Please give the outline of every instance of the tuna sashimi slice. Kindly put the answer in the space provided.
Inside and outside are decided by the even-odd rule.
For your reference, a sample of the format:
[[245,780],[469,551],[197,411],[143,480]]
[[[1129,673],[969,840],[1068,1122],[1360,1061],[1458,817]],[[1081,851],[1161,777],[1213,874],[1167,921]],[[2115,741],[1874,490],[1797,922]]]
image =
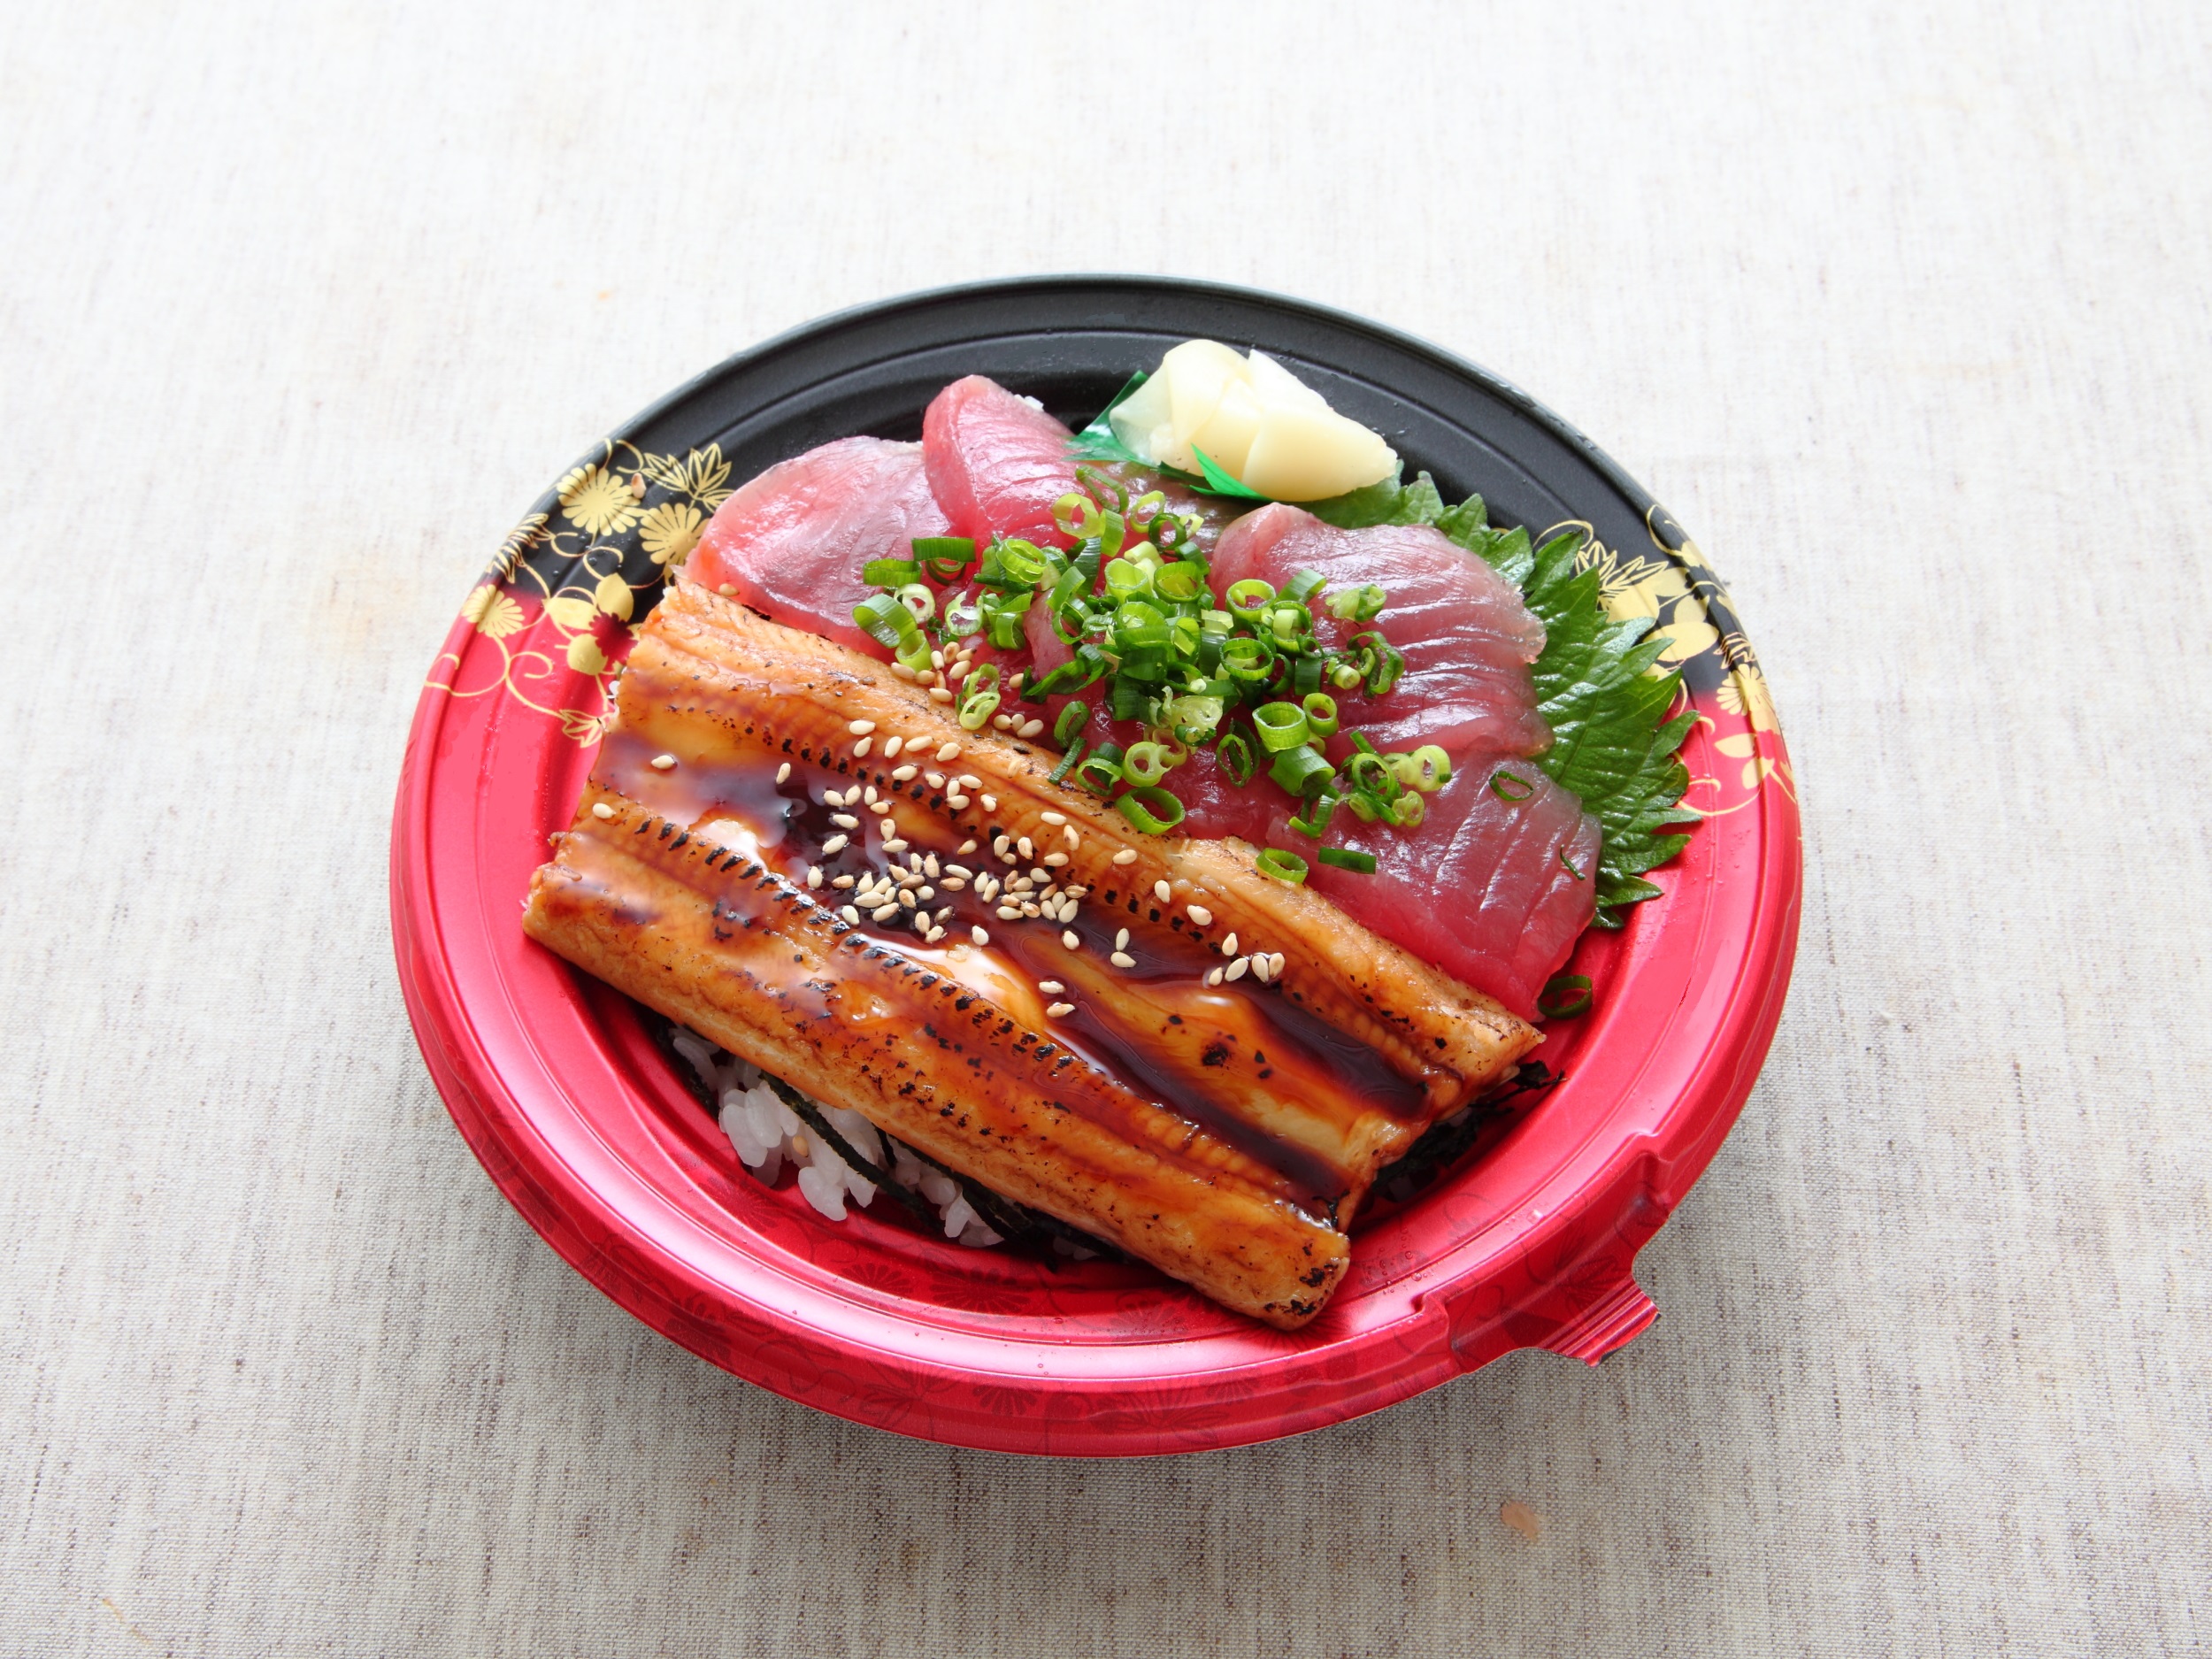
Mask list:
[[1280,588],[1302,567],[1316,570],[1335,591],[1372,582],[1386,589],[1387,604],[1374,624],[1341,623],[1321,611],[1317,631],[1325,645],[1340,645],[1368,627],[1379,630],[1407,659],[1400,687],[1379,699],[1340,695],[1340,720],[1387,752],[1438,744],[1457,763],[1475,756],[1536,754],[1550,745],[1550,734],[1538,713],[1529,668],[1543,649],[1545,632],[1512,584],[1432,528],[1417,526],[1340,530],[1298,509],[1277,503],[1239,519],[1222,533],[1210,565],[1210,580],[1217,597],[1237,581],[1256,577]]
[[1376,856],[1377,871],[1366,875],[1321,864],[1313,841],[1288,827],[1289,808],[1278,807],[1270,841],[1310,861],[1309,883],[1363,924],[1527,1018],[1535,1017],[1537,998],[1546,981],[1563,966],[1594,911],[1593,879],[1601,845],[1601,826],[1575,796],[1528,762],[1507,759],[1458,772],[1428,799],[1425,822],[1413,833],[1361,822],[1342,807],[1335,813],[1327,841]]
[[1068,455],[1069,430],[1042,409],[983,376],[971,375],[947,387],[932,401],[925,415],[923,443],[931,488],[956,534],[973,538],[980,544],[999,534],[1064,548],[1071,541],[1052,521],[1054,503],[1076,488],[1075,463]]
[[714,514],[684,567],[684,576],[711,591],[732,587],[734,597],[779,622],[824,636],[879,658],[889,655],[853,624],[853,607],[879,591],[862,581],[862,570],[871,558],[911,557],[911,540],[953,534],[931,490],[921,445],[859,436],[830,442],[768,469],[730,496]]

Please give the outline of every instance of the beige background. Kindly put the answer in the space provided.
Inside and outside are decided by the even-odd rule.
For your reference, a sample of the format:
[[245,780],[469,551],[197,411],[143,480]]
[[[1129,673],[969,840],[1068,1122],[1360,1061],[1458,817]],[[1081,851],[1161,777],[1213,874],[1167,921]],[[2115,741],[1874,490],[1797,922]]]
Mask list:
[[[2212,413],[2207,12],[2189,5],[855,6],[826,21],[754,5],[226,7],[37,4],[0,12],[0,400],[11,647],[0,687],[11,809],[0,844],[0,1655],[1545,1655],[2189,1652],[2210,1646],[2208,932],[2207,412]],[[631,1321],[564,1267],[499,1199],[447,1123],[403,1018],[385,922],[386,821],[415,691],[449,618],[509,523],[602,430],[732,349],[836,306],[970,276],[1102,266],[1245,280],[1371,313],[1476,357],[1540,393],[1655,489],[1730,579],[1770,675],[1805,789],[1809,879],[1797,986],[1759,1092],[1704,1182],[1640,1263],[1664,1318],[1600,1370],[1526,1354],[1382,1416],[1285,1445],[1178,1461],[1086,1467],[949,1451],[841,1425],[723,1377]],[[1546,1517],[1536,1543],[1500,1524],[1508,1500]]]

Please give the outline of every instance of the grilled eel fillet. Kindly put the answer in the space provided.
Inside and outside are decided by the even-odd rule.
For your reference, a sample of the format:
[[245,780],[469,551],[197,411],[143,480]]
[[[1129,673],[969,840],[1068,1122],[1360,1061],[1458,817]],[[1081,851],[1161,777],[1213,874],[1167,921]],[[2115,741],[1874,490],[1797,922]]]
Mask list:
[[[1374,1175],[1432,1123],[1501,1078],[1541,1038],[1508,1011],[1358,926],[1318,895],[1257,873],[1248,847],[1142,835],[1095,801],[1048,781],[1053,756],[1002,734],[964,732],[948,710],[881,664],[679,582],[641,630],[618,690],[618,714],[574,823],[533,880],[525,928],[570,961],[824,1101],[858,1110],[885,1130],[997,1191],[1099,1235],[1232,1308],[1291,1330],[1319,1312],[1349,1261],[1346,1225]],[[1282,956],[1273,987],[1118,976],[1087,949],[1053,956],[1049,970],[1155,1061],[1152,1087],[1094,1064],[1056,1031],[1030,972],[1002,955],[847,921],[777,833],[743,833],[747,774],[763,780],[784,760],[896,802],[901,837],[950,856],[960,844],[1005,841],[1025,866],[1049,856],[1113,926],[1202,965]],[[1324,1065],[1292,1064],[1260,998],[1276,996],[1367,1050],[1371,1087],[1351,1087]],[[879,749],[895,733],[921,774],[899,781]],[[861,756],[852,724],[867,720],[878,734]]]

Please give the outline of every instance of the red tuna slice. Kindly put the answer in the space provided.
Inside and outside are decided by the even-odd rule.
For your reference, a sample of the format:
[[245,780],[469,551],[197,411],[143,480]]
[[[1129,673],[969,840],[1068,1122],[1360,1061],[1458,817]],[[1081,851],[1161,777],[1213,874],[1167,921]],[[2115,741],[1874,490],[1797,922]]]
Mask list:
[[985,543],[996,534],[1065,548],[1071,541],[1053,522],[1052,507],[1058,499],[1076,488],[1075,463],[1068,455],[1069,430],[1042,409],[984,377],[972,375],[949,385],[933,400],[925,414],[923,442],[930,486],[956,534]]
[[1507,759],[1462,771],[1430,796],[1424,823],[1411,832],[1362,823],[1343,807],[1333,817],[1327,841],[1375,855],[1377,871],[1366,875],[1321,864],[1313,841],[1287,827],[1288,808],[1277,808],[1270,841],[1310,861],[1309,884],[1376,932],[1528,1018],[1545,982],[1563,966],[1594,911],[1594,878],[1601,828],[1576,797],[1528,762]]
[[1256,577],[1280,588],[1301,568],[1319,572],[1334,592],[1372,581],[1387,591],[1386,607],[1373,624],[1344,623],[1320,611],[1316,631],[1325,645],[1340,646],[1365,629],[1378,629],[1406,657],[1405,670],[1395,688],[1377,700],[1360,694],[1339,695],[1340,720],[1387,752],[1436,743],[1457,763],[1474,756],[1540,753],[1552,740],[1537,710],[1529,666],[1543,650],[1544,630],[1511,583],[1428,526],[1340,530],[1294,507],[1276,503],[1240,518],[1221,534],[1209,574],[1217,597],[1237,581]]
[[736,597],[777,621],[833,639],[882,660],[889,654],[854,625],[853,608],[879,591],[861,580],[866,561],[882,557],[911,557],[911,540],[953,534],[930,489],[922,445],[857,436],[831,442],[768,469],[731,495],[714,514],[683,569],[687,579],[710,588],[734,588]]

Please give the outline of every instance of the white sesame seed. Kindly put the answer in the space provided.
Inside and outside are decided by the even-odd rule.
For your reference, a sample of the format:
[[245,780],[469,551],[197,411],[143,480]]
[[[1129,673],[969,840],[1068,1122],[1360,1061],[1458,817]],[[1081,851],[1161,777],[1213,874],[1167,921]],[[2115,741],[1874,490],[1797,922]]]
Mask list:
[[932,926],[926,937],[926,942],[935,943],[943,939],[945,935],[946,930],[941,926]]
[[878,906],[872,913],[872,919],[879,922],[887,921],[897,914],[901,907],[897,902],[894,902]]
[[830,885],[834,888],[846,889],[854,887],[856,879],[851,875],[841,875],[833,879]]
[[1008,682],[1008,692],[1010,695],[1018,695],[1025,681],[1025,671],[1017,671],[1010,677]]
[[[1033,918],[1041,917],[1043,913],[1040,906],[1033,902],[1023,901],[1019,906],[1020,914]],[[1056,916],[1053,919],[1058,919]]]
[[956,663],[947,670],[945,676],[946,682],[949,685],[956,686],[968,672],[970,664],[964,661]]
[[1071,851],[1080,849],[1080,833],[1071,826],[1063,828],[1063,839]]
[[1021,911],[1019,908],[1011,904],[998,906],[996,913],[1000,919],[1010,921],[1021,919]]
[[910,844],[901,838],[900,840],[888,840],[884,842],[884,849],[887,852],[894,853],[905,850]]
[[1063,1018],[1074,1011],[1073,1004],[1065,1002],[1055,1002],[1048,1006],[1046,1012],[1048,1017],[1056,1018]]
[[[864,799],[870,807],[877,807],[879,801],[878,793],[873,785],[869,785],[865,790]],[[849,789],[847,797],[849,801],[851,793]]]
[[1022,857],[1025,859],[1034,857],[1034,849],[1029,837],[1024,836],[1016,841],[1015,845]]
[[1250,957],[1240,956],[1229,965],[1224,977],[1226,981],[1233,982],[1240,978],[1248,970],[1250,964]]
[[1270,977],[1270,959],[1264,953],[1256,953],[1251,958],[1251,972],[1256,980],[1264,984]]
[[1071,930],[1063,932],[1062,940],[1063,946],[1071,951],[1079,949],[1081,942],[1079,937]]
[[1070,886],[1064,889],[1064,895],[1071,901],[1079,900],[1087,895],[1088,888],[1081,886]]
[[912,681],[917,678],[916,672],[902,663],[895,661],[890,666],[894,674],[904,680]]
[[1237,952],[1238,939],[1236,933],[1233,931],[1226,935],[1220,946],[1221,952],[1225,956],[1234,956]]
[[1016,855],[1010,850],[1001,855],[1003,862],[1010,866],[1018,862]]
[[933,852],[926,855],[922,861],[922,868],[926,873],[933,878],[941,873],[941,868],[936,855]]
[[[966,866],[947,861],[942,866],[942,873],[964,879],[972,878],[974,872]],[[930,856],[933,860],[934,855]],[[926,866],[929,861],[926,861]]]
[[962,856],[972,855],[977,849],[979,843],[975,839],[969,839],[963,841],[957,851]]
[[952,914],[954,907],[950,905],[945,905],[936,910],[934,913],[934,919],[941,923]]
[[810,867],[807,873],[807,886],[812,889],[819,889],[823,884],[823,879],[819,867]]
[[1043,862],[1046,865],[1056,867],[1065,865],[1069,861],[1069,856],[1066,853],[1054,852],[1045,856]]
[[1115,865],[1125,865],[1136,861],[1139,855],[1134,849],[1125,849],[1115,854],[1112,861]]
[[1218,986],[1222,981],[1224,974],[1223,969],[1217,966],[1209,970],[1204,978],[1203,983],[1210,987]]
[[673,769],[677,764],[677,759],[673,755],[664,753],[653,758],[649,764],[655,770],[664,772]]
[[1030,718],[1020,726],[1017,734],[1022,739],[1033,739],[1044,730],[1044,724],[1041,718]]
[[964,794],[956,793],[947,795],[947,805],[954,810],[964,810],[970,803],[970,797]]
[[1002,856],[1008,850],[1011,844],[1006,834],[1001,833],[994,838],[992,844],[993,852]]
[[832,856],[842,850],[848,843],[849,838],[842,833],[830,838],[823,845],[824,856]]
[[1274,953],[1271,959],[1271,977],[1279,977],[1284,971],[1286,964],[1286,958],[1284,953]]
[[945,667],[946,660],[943,649],[933,649],[930,654],[930,659],[933,668],[941,671]]
[[918,773],[918,768],[910,764],[896,767],[890,775],[896,781],[902,782],[910,781]]
[[872,738],[864,737],[853,745],[852,753],[856,758],[864,758],[870,753],[872,744]]
[[858,828],[859,819],[855,816],[842,812],[832,813],[832,821],[842,828],[849,830]]
[[1167,880],[1162,879],[1155,882],[1153,890],[1156,900],[1164,904],[1169,902],[1172,895],[1171,889]]
[[1048,888],[1054,879],[1052,873],[1042,867],[1033,867],[1029,873],[1033,882],[1045,885]]
[[1210,910],[1201,905],[1192,904],[1187,907],[1187,914],[1191,921],[1200,927],[1210,926],[1214,918]]
[[1118,950],[1126,950],[1131,935],[1128,929],[1123,928],[1118,931],[1114,948]]
[[927,911],[917,911],[912,919],[913,931],[926,938],[932,926],[932,918]]
[[951,704],[955,699],[952,692],[941,687],[931,687],[928,695],[932,701],[946,704]]
[[780,784],[787,780],[791,769],[790,763],[785,762],[780,764],[776,774],[776,783]]
[[970,933],[971,941],[979,947],[987,947],[989,943],[989,935],[987,929],[979,924],[972,926]]
[[1012,716],[1003,713],[994,715],[992,723],[995,728],[1001,731],[1010,730],[1015,723]]
[[995,813],[997,809],[997,801],[994,795],[987,793],[980,796],[981,804],[987,813]]
[[962,751],[961,745],[956,741],[948,741],[936,751],[935,758],[941,763],[949,763],[958,758]]
[[737,589],[733,584],[724,583],[718,586],[717,591],[719,595],[725,597],[733,597],[736,595]]
[[1124,969],[1133,968],[1136,965],[1133,958],[1125,952],[1118,950],[1110,954],[1109,959],[1112,965]]
[[1064,826],[1068,822],[1064,816],[1056,811],[1048,810],[1040,815],[1042,822],[1056,826]]
[[941,789],[944,787],[946,780],[945,775],[940,772],[933,770],[923,773],[925,782],[933,789]]
[[876,730],[876,723],[871,719],[858,718],[849,722],[848,729],[849,733],[856,737],[868,735]]
[[928,884],[922,884],[914,890],[914,899],[920,902],[926,903],[935,897],[935,889]]
[[855,906],[848,905],[841,909],[840,913],[849,924],[857,925],[860,919],[860,913]]
[[903,746],[904,739],[895,734],[887,739],[882,752],[886,759],[895,758]]
[[937,681],[939,677],[935,670],[925,669],[918,672],[917,679],[918,683],[925,687],[933,687]]
[[956,780],[958,784],[964,790],[973,791],[980,788],[982,780],[972,774],[961,774]]
[[594,816],[603,820],[613,818],[616,815],[616,810],[604,802],[594,803],[592,809]]

